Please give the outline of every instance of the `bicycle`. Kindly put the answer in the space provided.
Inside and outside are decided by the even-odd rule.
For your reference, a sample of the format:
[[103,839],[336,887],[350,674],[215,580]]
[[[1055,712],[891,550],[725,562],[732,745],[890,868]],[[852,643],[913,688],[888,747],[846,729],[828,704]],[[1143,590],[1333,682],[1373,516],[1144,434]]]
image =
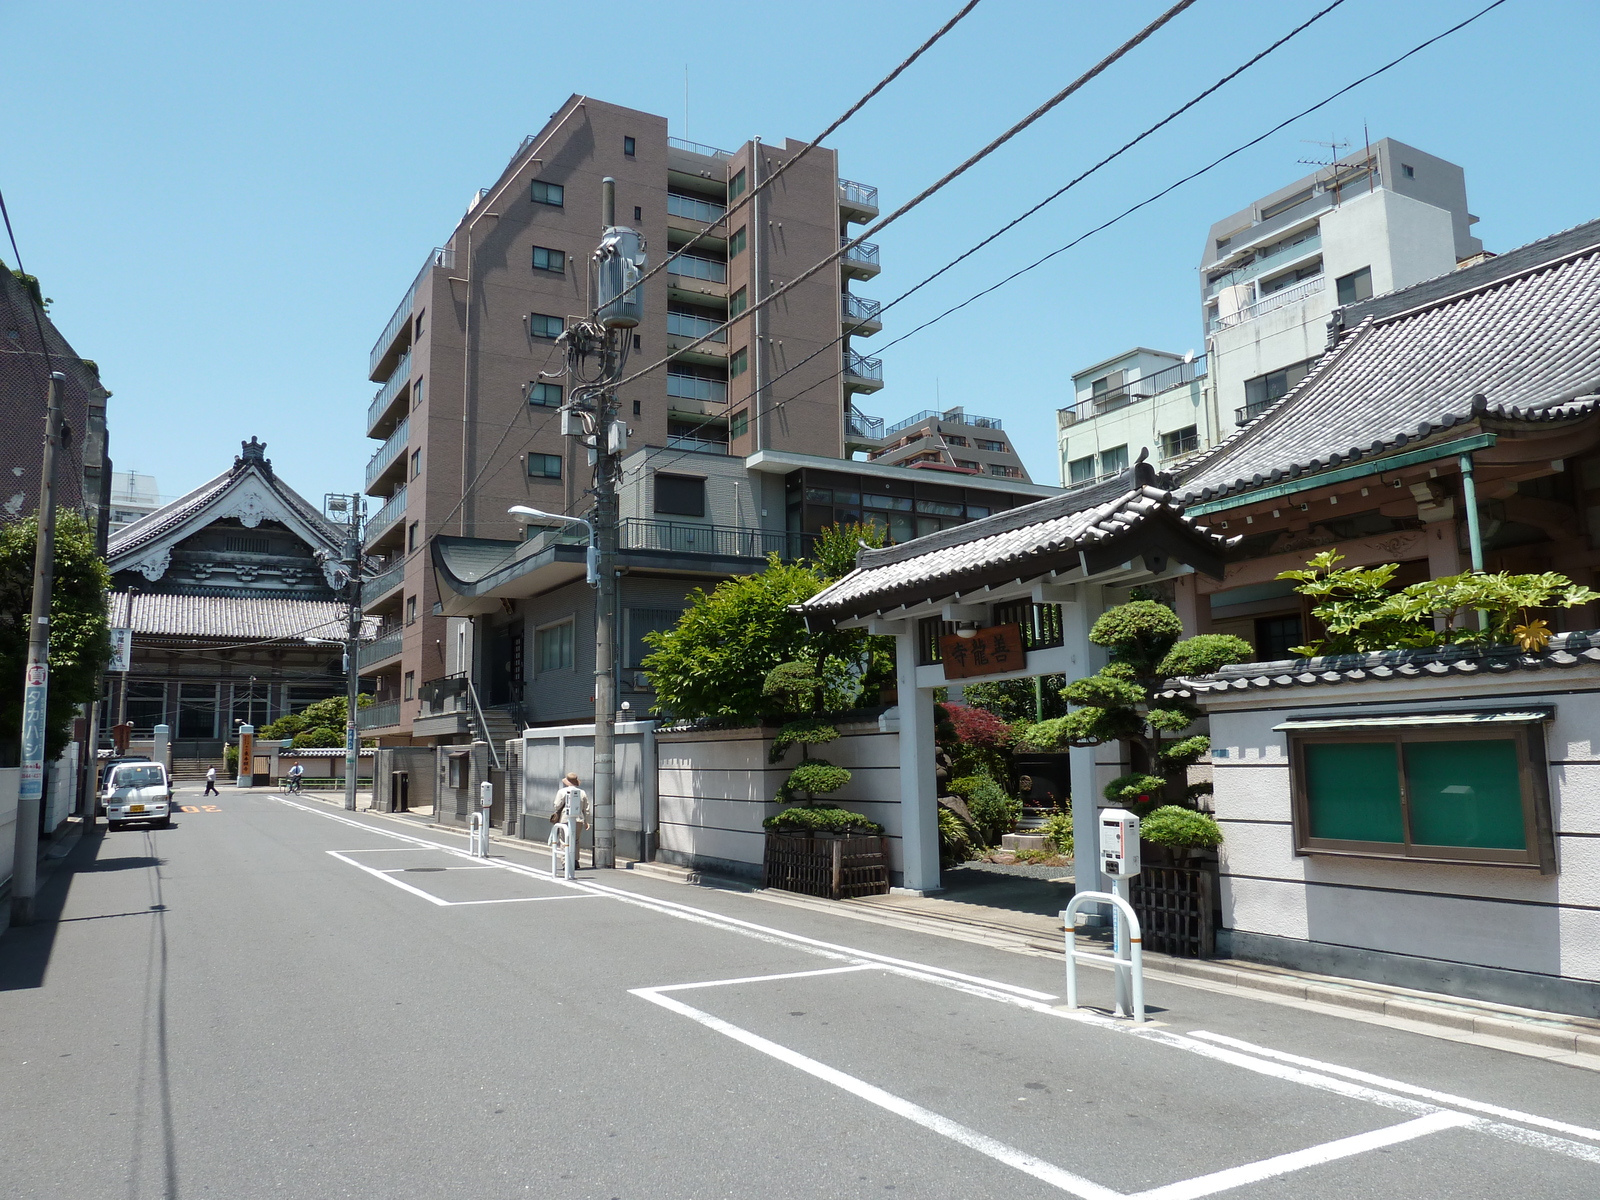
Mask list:
[[280,783],[282,790],[288,794],[299,794],[301,791],[301,781],[298,777],[290,776],[286,776]]

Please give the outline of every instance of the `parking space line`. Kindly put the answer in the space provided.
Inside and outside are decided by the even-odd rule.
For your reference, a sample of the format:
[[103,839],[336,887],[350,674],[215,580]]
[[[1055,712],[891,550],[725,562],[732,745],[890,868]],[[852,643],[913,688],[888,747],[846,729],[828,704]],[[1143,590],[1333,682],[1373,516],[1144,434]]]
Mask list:
[[416,887],[394,878],[390,874],[367,866],[352,859],[337,851],[326,851],[331,856],[398,888],[421,897],[438,906],[448,906],[448,902],[438,898]]
[[862,963],[843,967],[821,969],[812,971],[786,973],[659,986],[647,989],[654,993],[701,989],[705,988],[833,975],[877,969],[882,969],[879,964]]
[[[424,868],[427,872],[446,871],[483,870],[495,870],[494,866],[463,866],[459,867],[434,867]],[[411,871],[417,868],[402,868],[382,869],[380,873],[389,874]]]
[[464,906],[553,901],[595,899],[602,897],[579,895],[565,895],[563,896],[541,896],[445,902],[447,906]]

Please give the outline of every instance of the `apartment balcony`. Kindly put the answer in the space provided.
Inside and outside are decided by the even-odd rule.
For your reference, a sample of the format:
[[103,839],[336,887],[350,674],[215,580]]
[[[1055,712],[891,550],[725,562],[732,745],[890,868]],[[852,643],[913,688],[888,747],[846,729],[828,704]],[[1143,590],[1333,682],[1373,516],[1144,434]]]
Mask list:
[[390,535],[400,533],[406,506],[406,487],[402,483],[367,522],[363,547],[369,554],[399,539]]
[[1281,248],[1268,255],[1258,257],[1252,262],[1234,269],[1207,285],[1205,295],[1209,297],[1226,288],[1247,282],[1271,271],[1293,264],[1296,260],[1313,256],[1320,252],[1322,245],[1320,233],[1313,233],[1302,240]]
[[1326,277],[1319,274],[1293,285],[1268,294],[1232,313],[1215,318],[1208,324],[1208,332],[1216,332],[1244,324],[1307,299],[1321,292],[1326,287]]
[[[845,275],[859,279],[870,279],[880,274],[879,248],[877,244],[863,242],[850,248],[840,260],[841,268]],[[841,246],[849,245],[851,238],[841,236]]]
[[850,336],[869,336],[881,331],[883,326],[879,316],[882,306],[881,302],[844,292],[841,296],[841,321]]
[[680,255],[667,263],[666,274],[669,299],[678,299],[704,304],[709,297],[725,303],[728,295],[727,278],[727,263],[723,260],[692,254]]
[[888,436],[892,436],[921,422],[935,417],[944,423],[970,427],[999,430],[1003,428],[1001,419],[968,413],[960,405],[947,410],[924,410],[888,427],[886,432]]
[[386,438],[407,411],[405,401],[410,397],[406,389],[410,379],[411,356],[409,348],[401,357],[389,378],[378,391],[369,405],[367,417],[367,437]]
[[365,671],[369,668],[376,667],[400,656],[403,643],[403,628],[396,628],[384,633],[375,640],[361,645],[357,652],[358,670]]
[[879,216],[878,188],[843,179],[838,179],[838,193],[841,215],[847,222],[864,223],[875,219]]
[[1206,359],[1203,355],[1190,362],[1180,363],[1094,396],[1085,398],[1061,410],[1065,417],[1063,424],[1070,424],[1122,409],[1130,405],[1162,394],[1176,387],[1184,386],[1204,377],[1206,373]]
[[870,451],[880,450],[885,436],[885,423],[883,418],[866,415],[851,405],[846,413],[845,444],[847,452],[858,449]]
[[644,550],[761,560],[774,552],[787,561],[802,556],[809,548],[814,535],[746,527],[725,526],[633,518],[626,518],[620,522],[619,544],[622,549]]
[[668,137],[669,148],[680,150],[708,158],[726,160],[732,158],[732,153],[707,145],[675,137]]
[[881,359],[870,358],[848,350],[843,355],[843,382],[846,391],[871,393],[880,390],[884,385]]
[[383,703],[376,703],[357,710],[357,728],[363,733],[393,730],[400,727],[401,721],[399,700]]
[[458,673],[426,681],[417,688],[418,709],[411,731],[414,737],[432,737],[457,735],[472,732],[472,696],[470,682],[466,674]]
[[[715,319],[670,311],[667,315],[667,346],[669,354],[682,356],[684,360],[720,364],[727,358],[727,331],[720,328],[723,322]],[[709,340],[699,341],[702,337]]]
[[666,440],[666,448],[701,453],[727,455],[729,451],[728,443],[725,438],[719,439],[698,434],[681,433],[683,434],[669,434]]
[[[668,227],[692,234],[700,234],[726,214],[726,205],[704,198],[668,191],[666,209]],[[725,231],[719,230],[719,234],[725,235]]]
[[666,386],[669,411],[700,416],[718,416],[724,412],[728,397],[728,383],[724,380],[674,372],[669,365]]
[[401,419],[380,448],[374,453],[366,467],[365,478],[367,495],[375,494],[375,489],[386,483],[402,483],[405,478],[405,459],[404,452],[408,444],[409,430],[409,421],[407,417]]
[[400,354],[410,346],[412,325],[410,320],[416,293],[434,268],[455,269],[455,252],[449,248],[434,248],[406,292],[369,355],[369,378],[376,383],[388,379]]
[[363,606],[369,610],[380,603],[403,583],[405,562],[401,557],[395,563],[363,582],[362,591]]

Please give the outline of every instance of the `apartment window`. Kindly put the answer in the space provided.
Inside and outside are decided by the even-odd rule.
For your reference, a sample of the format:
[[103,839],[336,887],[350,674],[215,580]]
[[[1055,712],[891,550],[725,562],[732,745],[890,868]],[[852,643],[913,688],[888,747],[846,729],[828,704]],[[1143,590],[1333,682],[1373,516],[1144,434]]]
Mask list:
[[404,675],[404,683],[403,698],[408,701],[415,699],[415,672],[406,672]]
[[1293,657],[1291,651],[1303,643],[1302,621],[1300,615],[1283,615],[1259,618],[1254,621],[1254,638],[1257,661],[1280,661]]
[[963,436],[951,435],[946,435],[944,439],[949,446],[967,447],[969,443],[967,438]]
[[642,336],[638,334],[634,334],[632,339],[633,343],[633,349],[638,350],[642,349]]
[[414,340],[420,339],[424,331],[426,310],[424,309],[416,315],[414,323]]
[[732,415],[730,421],[729,430],[730,438],[744,437],[748,429],[748,410],[742,410]]
[[527,457],[528,467],[528,476],[533,477],[559,479],[562,475],[562,459],[559,455],[539,453],[529,453]]
[[742,226],[731,235],[728,241],[727,256],[729,260],[736,257],[746,249],[747,243],[747,227]]
[[1099,457],[1099,474],[1105,475],[1126,470],[1129,464],[1128,446],[1124,444],[1102,452]]
[[415,408],[422,404],[424,397],[424,380],[420,377],[414,381],[412,388],[412,407]]
[[1267,407],[1285,395],[1304,379],[1314,360],[1306,360],[1267,374],[1246,380],[1245,385],[1247,403],[1244,411],[1246,416],[1259,415]]
[[531,185],[531,200],[536,203],[559,207],[564,206],[564,189],[562,185],[535,180]]
[[634,157],[636,150],[636,141],[634,137],[629,136],[625,136],[623,140],[623,153],[629,157]]
[[642,222],[642,206],[634,206],[634,220],[637,222]]
[[1536,712],[1437,713],[1425,722],[1420,716],[1290,722],[1278,727],[1287,732],[1291,756],[1296,852],[1554,868],[1542,723],[1547,714]]
[[422,451],[423,450],[419,449],[412,452],[411,457],[411,468],[410,477],[414,479],[420,476],[421,471]]
[[640,400],[635,399],[632,403],[632,409],[633,415],[638,416],[642,415],[642,404]]
[[552,407],[558,407],[562,404],[563,396],[563,385],[543,382],[531,382],[527,389],[528,403],[535,406]]
[[534,669],[536,674],[560,670],[571,670],[574,666],[574,622],[570,619],[536,629],[534,640]]
[[554,339],[560,336],[564,329],[564,323],[561,317],[539,314],[530,314],[527,319],[530,336],[537,338]]
[[532,269],[557,274],[565,274],[566,256],[563,251],[535,245],[532,249]]
[[1401,164],[1402,175],[1407,178],[1415,178],[1415,173],[1414,169],[1411,165]]
[[1171,458],[1198,450],[1198,433],[1197,426],[1191,425],[1162,434],[1162,458]]
[[407,625],[415,622],[417,614],[417,597],[413,595],[406,598],[405,609],[405,621]]
[[631,608],[626,610],[628,639],[626,667],[633,669],[642,668],[644,660],[655,650],[645,640],[647,634],[668,632],[675,629],[683,613],[679,608]]
[[1373,294],[1370,266],[1340,277],[1336,280],[1337,302],[1341,305],[1350,304],[1370,298]]
[[[1020,470],[1014,466],[1003,464],[989,464],[988,470],[990,475],[999,477],[1012,478],[1020,478]],[[937,454],[933,459],[937,461]]]
[[749,362],[749,354],[748,347],[742,347],[729,355],[729,379],[737,378],[748,370]]
[[657,473],[655,477],[654,510],[657,514],[704,517],[706,504],[706,481],[702,478]]
[[407,546],[408,552],[416,551],[418,543],[419,522],[413,522],[408,526],[407,535]]
[[743,195],[746,190],[746,171],[742,168],[729,181],[727,191],[728,200],[730,204]]
[[976,444],[977,448],[984,451],[993,452],[1006,452],[1006,444],[1002,441],[998,441],[981,439],[977,439]]
[[981,470],[981,465],[978,461],[971,460],[955,459],[955,465],[960,468],[976,471]]
[[1068,482],[1074,484],[1091,481],[1096,477],[1095,466],[1095,459],[1093,455],[1088,455],[1068,462]]
[[739,315],[747,309],[748,291],[747,287],[741,287],[729,298],[728,314],[730,319]]

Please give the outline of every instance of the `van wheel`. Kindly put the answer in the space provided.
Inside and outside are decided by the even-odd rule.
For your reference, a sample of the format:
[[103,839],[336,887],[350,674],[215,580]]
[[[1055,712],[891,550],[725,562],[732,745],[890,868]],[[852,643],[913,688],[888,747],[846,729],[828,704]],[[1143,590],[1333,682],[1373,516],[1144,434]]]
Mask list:
[[171,818],[170,815],[152,823],[158,828],[167,829],[171,827]]
[[119,829],[121,826],[121,822],[111,821],[108,820],[107,827],[108,832],[113,832]]

